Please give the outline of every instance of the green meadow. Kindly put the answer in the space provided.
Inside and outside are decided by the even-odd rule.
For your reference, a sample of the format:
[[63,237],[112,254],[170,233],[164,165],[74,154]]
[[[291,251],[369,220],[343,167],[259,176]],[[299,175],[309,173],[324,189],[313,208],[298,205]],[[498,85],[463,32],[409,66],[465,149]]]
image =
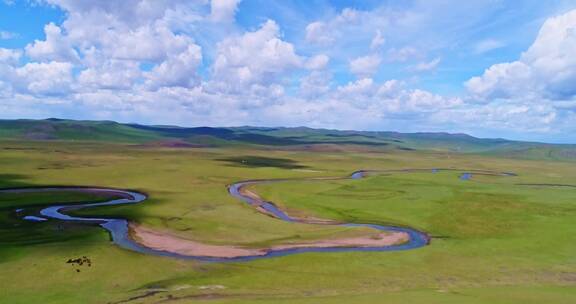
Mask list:
[[[245,179],[298,178],[346,176],[359,169],[454,168],[491,170],[518,173],[513,177],[476,175],[469,181],[460,180],[458,171],[376,174],[360,180],[316,181],[294,181],[254,186],[252,190],[292,212],[348,222],[386,224],[414,227],[432,235],[431,245],[419,249],[391,252],[308,253],[244,262],[210,263],[144,255],[119,248],[112,244],[106,231],[98,227],[56,221],[36,222],[23,221],[17,209],[32,212],[50,204],[105,200],[99,196],[75,193],[19,194],[0,194],[0,303],[428,303],[576,303],[576,188],[553,186],[528,186],[519,184],[576,184],[576,162],[569,159],[540,157],[531,152],[529,157],[495,153],[460,153],[448,150],[422,149],[361,148],[353,144],[343,144],[341,149],[312,149],[308,146],[238,144],[180,148],[133,143],[74,141],[23,141],[6,139],[0,142],[0,188],[54,185],[96,186],[138,190],[149,194],[149,199],[139,204],[79,210],[76,214],[128,219],[146,226],[204,243],[255,246],[279,244],[293,240],[310,240],[355,233],[353,228],[286,223],[263,215],[228,195],[226,185]],[[92,266],[69,264],[67,260],[88,256]]]

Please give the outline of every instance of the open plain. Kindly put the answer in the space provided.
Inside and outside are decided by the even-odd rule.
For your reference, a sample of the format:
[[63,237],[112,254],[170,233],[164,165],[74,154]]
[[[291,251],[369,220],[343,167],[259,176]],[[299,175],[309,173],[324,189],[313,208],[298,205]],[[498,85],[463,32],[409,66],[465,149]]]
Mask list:
[[[358,143],[338,145],[339,149],[327,149],[325,144],[281,145],[235,143],[202,147],[178,147],[114,141],[57,140],[49,141],[17,141],[6,139],[0,142],[0,188],[63,186],[82,186],[128,189],[148,194],[148,198],[140,203],[67,210],[78,217],[127,219],[133,229],[129,237],[153,248],[155,235],[165,246],[161,250],[172,250],[171,245],[202,244],[205,256],[231,249],[254,253],[263,248],[283,248],[323,243],[331,245],[343,240],[379,242],[378,231],[365,227],[338,226],[330,223],[358,223],[411,228],[430,236],[430,244],[409,250],[381,251],[307,252],[236,261],[215,262],[159,256],[128,250],[112,243],[108,231],[94,224],[48,218],[44,221],[25,220],[24,216],[40,216],[39,211],[48,206],[108,201],[113,194],[60,191],[41,193],[0,193],[0,262],[2,287],[0,294],[1,303],[184,303],[191,302],[228,303],[458,303],[573,303],[576,299],[576,244],[574,240],[576,208],[576,164],[569,158],[540,157],[533,149],[527,154],[462,153],[443,149],[402,149]],[[230,196],[226,187],[240,180],[286,179],[281,182],[248,185],[246,190],[277,207],[292,218],[309,221],[287,222]],[[360,179],[324,179],[328,177],[346,177],[356,170],[373,170]],[[465,172],[472,172],[470,179],[461,178]]]

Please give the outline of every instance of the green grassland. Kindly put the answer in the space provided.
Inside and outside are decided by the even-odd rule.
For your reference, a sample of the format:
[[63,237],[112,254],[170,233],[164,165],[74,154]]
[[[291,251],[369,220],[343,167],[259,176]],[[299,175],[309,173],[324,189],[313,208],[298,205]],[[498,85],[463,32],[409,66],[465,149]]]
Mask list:
[[[518,186],[523,183],[576,184],[576,164],[567,157],[552,157],[548,154],[501,155],[494,149],[489,153],[460,153],[451,149],[402,150],[385,145],[361,145],[348,137],[329,140],[349,142],[339,145],[342,149],[317,151],[302,143],[294,144],[295,129],[287,136],[284,130],[250,130],[251,135],[273,136],[277,140],[264,146],[255,141],[269,138],[256,136],[243,143],[237,130],[234,139],[219,138],[204,148],[175,148],[140,144],[163,136],[139,129],[139,140],[106,142],[74,140],[24,141],[9,137],[0,142],[0,188],[52,185],[78,185],[132,189],[148,193],[151,197],[142,204],[95,208],[76,212],[87,215],[121,217],[187,238],[209,243],[260,246],[295,240],[324,238],[353,232],[348,228],[287,223],[264,216],[228,195],[225,186],[239,180],[268,178],[346,176],[356,169],[463,168],[516,172],[518,177],[476,176],[470,181],[459,181],[457,172],[384,174],[358,180],[291,182],[255,186],[254,191],[293,212],[354,222],[404,225],[427,231],[434,237],[430,246],[415,250],[398,252],[309,253],[237,263],[212,263],[148,256],[124,250],[112,245],[106,232],[98,227],[53,222],[21,222],[14,210],[20,208],[36,208],[54,202],[100,201],[104,198],[77,193],[0,195],[0,303],[393,303],[576,303],[576,188],[558,187]],[[66,260],[84,256],[92,260],[92,267],[69,265]],[[184,141],[199,137],[187,133]],[[321,143],[326,134],[314,134]]]

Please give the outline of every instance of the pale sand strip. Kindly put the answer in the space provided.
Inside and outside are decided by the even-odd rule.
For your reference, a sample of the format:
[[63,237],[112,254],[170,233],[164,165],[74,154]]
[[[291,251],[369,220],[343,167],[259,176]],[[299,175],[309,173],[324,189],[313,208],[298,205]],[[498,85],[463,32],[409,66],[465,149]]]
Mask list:
[[269,248],[254,249],[230,245],[210,245],[178,237],[166,232],[157,231],[140,225],[130,224],[130,233],[134,240],[144,246],[154,249],[178,254],[188,256],[223,258],[228,258],[254,256],[261,256],[273,251],[301,248],[333,248],[360,247],[364,248],[390,246],[403,243],[409,241],[409,235],[404,232],[398,232],[371,234],[367,236],[337,239],[322,240],[311,242],[294,243],[274,246]]

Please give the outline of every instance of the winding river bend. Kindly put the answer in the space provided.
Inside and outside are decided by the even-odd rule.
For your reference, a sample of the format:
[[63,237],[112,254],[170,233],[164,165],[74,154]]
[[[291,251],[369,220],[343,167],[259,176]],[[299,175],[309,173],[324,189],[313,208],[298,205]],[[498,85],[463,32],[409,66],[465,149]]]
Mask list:
[[[361,170],[354,172],[349,177],[257,180],[242,181],[228,186],[228,191],[233,197],[250,205],[263,214],[288,222],[298,223],[352,227],[365,227],[388,233],[402,233],[409,238],[403,242],[388,245],[336,246],[329,246],[313,247],[301,246],[293,248],[285,247],[274,248],[252,255],[225,257],[202,255],[189,255],[151,248],[143,245],[133,239],[130,234],[129,222],[125,219],[95,218],[71,216],[67,212],[80,209],[104,206],[141,203],[147,199],[147,195],[134,191],[108,188],[72,186],[66,187],[45,187],[23,188],[0,189],[0,193],[46,193],[63,191],[101,194],[120,197],[109,201],[96,203],[83,203],[71,205],[54,205],[41,209],[38,216],[28,215],[22,219],[37,221],[44,221],[48,219],[79,222],[94,225],[99,225],[110,233],[112,241],[121,248],[146,254],[184,259],[190,259],[214,262],[239,261],[247,261],[261,258],[274,257],[307,252],[336,252],[359,251],[393,251],[415,249],[430,244],[430,238],[426,233],[413,228],[363,223],[344,223],[331,220],[293,217],[273,203],[264,200],[254,193],[247,190],[248,186],[267,183],[274,183],[292,181],[322,181],[365,178],[368,174],[389,174],[405,172],[424,172],[435,173],[439,171],[461,171],[460,180],[469,180],[473,174],[486,175],[511,176],[516,174],[479,170],[437,169],[405,169],[403,170]],[[17,213],[23,211],[18,208]]]

